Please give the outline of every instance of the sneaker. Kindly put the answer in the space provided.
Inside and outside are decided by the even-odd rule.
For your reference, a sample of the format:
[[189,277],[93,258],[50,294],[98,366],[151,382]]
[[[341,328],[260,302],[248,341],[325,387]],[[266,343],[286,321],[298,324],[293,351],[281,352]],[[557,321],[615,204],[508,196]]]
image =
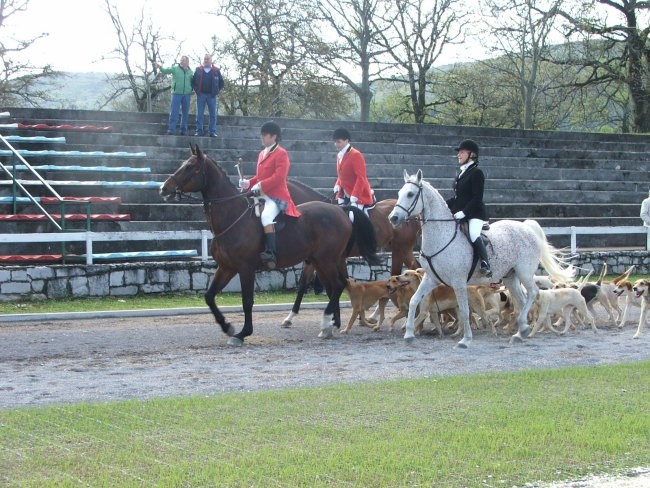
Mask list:
[[185,136],[187,135],[187,131],[182,131],[181,130],[180,135]]
[[217,137],[217,133],[211,133],[210,132],[209,137]]
[[175,133],[171,131],[169,131],[168,130],[167,135],[175,135]]
[[203,136],[203,133],[198,131],[196,131],[194,135],[198,137]]

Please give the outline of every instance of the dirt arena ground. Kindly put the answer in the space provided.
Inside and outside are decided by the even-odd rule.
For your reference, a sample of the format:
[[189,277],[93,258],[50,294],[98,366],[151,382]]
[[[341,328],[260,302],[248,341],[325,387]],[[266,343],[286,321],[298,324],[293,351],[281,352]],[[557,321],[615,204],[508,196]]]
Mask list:
[[[405,344],[400,331],[388,332],[386,325],[379,333],[356,325],[349,335],[338,335],[329,340],[317,339],[322,314],[321,310],[303,310],[290,329],[279,327],[288,310],[254,313],[255,332],[240,349],[231,347],[209,313],[185,315],[38,321],[0,324],[0,408],[83,402],[106,402],[125,399],[194,395],[213,395],[225,392],[323,385],[340,382],[359,382],[398,378],[430,377],[467,373],[561,367],[571,365],[597,365],[650,359],[650,330],[638,340],[632,340],[639,311],[622,330],[611,324],[599,324],[599,333],[595,335],[588,329],[573,331],[564,337],[543,333],[522,343],[510,344],[507,336],[494,337],[488,331],[476,331],[470,349],[456,349],[457,338],[440,338],[426,331],[411,344]],[[650,469],[642,467],[613,477],[593,477],[552,485],[530,484],[526,487],[571,488],[638,488],[650,486]],[[239,329],[243,321],[242,312],[227,312],[226,317]],[[344,324],[351,311],[344,309],[342,313]]]

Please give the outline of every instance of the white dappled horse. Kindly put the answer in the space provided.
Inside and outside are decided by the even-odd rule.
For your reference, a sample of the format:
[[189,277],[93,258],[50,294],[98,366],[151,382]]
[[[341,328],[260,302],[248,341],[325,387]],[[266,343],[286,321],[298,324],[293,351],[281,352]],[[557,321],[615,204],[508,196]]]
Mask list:
[[[422,237],[420,263],[425,270],[425,276],[410,302],[404,339],[411,342],[414,337],[414,319],[416,309],[422,299],[441,281],[454,289],[459,307],[459,321],[463,328],[463,335],[458,347],[467,347],[472,339],[467,292],[467,285],[487,284],[501,280],[510,292],[520,312],[517,321],[518,329],[512,339],[521,339],[528,336],[530,330],[527,320],[527,315],[539,290],[534,281],[534,276],[540,263],[553,279],[561,281],[571,281],[575,275],[576,270],[562,261],[559,251],[548,243],[541,227],[535,220],[518,221],[504,220],[493,223],[484,233],[487,237],[486,246],[493,275],[490,279],[482,275],[477,265],[470,277],[473,259],[473,249],[467,237],[460,231],[459,224],[454,218],[445,201],[438,191],[423,179],[420,169],[416,174],[410,175],[404,170],[405,185],[399,190],[397,203],[389,216],[391,223],[396,226],[412,217],[419,216],[422,226]],[[521,285],[526,289],[525,295]]]

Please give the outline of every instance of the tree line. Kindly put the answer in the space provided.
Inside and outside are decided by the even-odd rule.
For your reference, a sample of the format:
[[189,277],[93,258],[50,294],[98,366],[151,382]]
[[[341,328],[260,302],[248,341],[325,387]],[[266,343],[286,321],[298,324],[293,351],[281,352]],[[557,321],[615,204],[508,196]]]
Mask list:
[[[227,84],[220,97],[220,112],[232,115],[317,118],[391,122],[451,124],[549,130],[560,129],[650,133],[650,47],[648,43],[650,2],[631,0],[481,0],[473,3],[461,0],[216,0],[210,14],[227,20],[230,29],[227,35],[205,39],[205,50],[219,60]],[[124,69],[110,78],[112,90],[104,103],[107,108],[143,111],[166,111],[171,81],[156,70],[154,63],[170,64],[182,54],[171,33],[162,32],[142,11],[140,18],[124,22],[113,0],[105,0],[106,17],[115,31],[115,49],[110,55],[120,60]],[[15,61],[23,49],[40,39],[32,39],[11,45],[0,39],[4,76],[0,82],[2,104],[36,103],[44,94],[37,91],[39,77],[56,75],[48,66],[38,70]],[[470,62],[441,62],[449,52],[459,52],[480,45],[488,55]],[[0,4],[0,34],[6,18],[26,11],[29,0],[6,0]]]

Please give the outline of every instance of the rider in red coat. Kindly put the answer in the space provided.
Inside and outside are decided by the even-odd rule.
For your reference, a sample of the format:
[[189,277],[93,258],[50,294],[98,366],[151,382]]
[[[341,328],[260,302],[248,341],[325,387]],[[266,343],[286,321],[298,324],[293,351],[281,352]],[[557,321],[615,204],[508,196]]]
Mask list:
[[337,179],[333,190],[337,197],[337,202],[342,205],[348,202],[365,211],[373,206],[375,202],[374,198],[374,194],[367,179],[365,159],[362,153],[350,145],[350,135],[347,129],[343,128],[338,128],[334,132],[332,137],[336,148],[339,151],[337,155]]
[[299,217],[300,214],[291,198],[287,185],[287,179],[290,167],[290,161],[287,151],[278,145],[281,138],[281,128],[274,122],[266,122],[261,129],[261,138],[264,148],[259,154],[257,164],[257,171],[255,176],[249,180],[244,179],[240,180],[239,185],[243,190],[250,190],[259,194],[265,201],[261,217],[261,221],[264,228],[265,242],[265,250],[260,255],[263,262],[270,269],[274,269],[276,265],[276,249],[275,219],[280,212],[293,217]]

